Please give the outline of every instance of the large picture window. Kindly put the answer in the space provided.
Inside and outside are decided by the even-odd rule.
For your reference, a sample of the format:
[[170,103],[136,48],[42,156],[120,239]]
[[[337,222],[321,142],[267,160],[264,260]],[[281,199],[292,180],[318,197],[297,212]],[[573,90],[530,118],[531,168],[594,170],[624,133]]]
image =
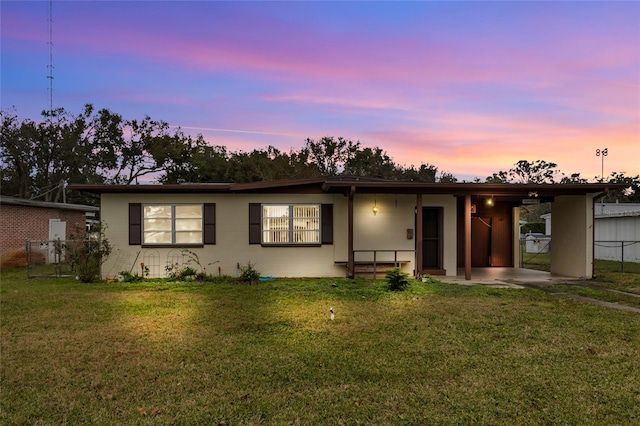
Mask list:
[[178,245],[203,244],[203,204],[161,204],[159,205],[143,205],[142,218],[143,218],[142,243],[152,245]]
[[320,213],[321,209],[319,204],[293,204],[289,205],[262,205],[261,238],[263,244],[320,244],[320,228],[321,220]]
[[129,245],[139,245],[160,246],[165,245],[176,246],[211,245],[216,244],[216,203],[192,204],[153,204],[129,203]]

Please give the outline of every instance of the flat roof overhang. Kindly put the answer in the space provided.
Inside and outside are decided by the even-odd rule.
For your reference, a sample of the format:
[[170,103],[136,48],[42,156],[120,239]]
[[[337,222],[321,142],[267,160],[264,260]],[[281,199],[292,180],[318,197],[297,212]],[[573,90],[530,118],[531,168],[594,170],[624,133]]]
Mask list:
[[516,201],[528,198],[537,198],[550,201],[556,196],[563,195],[583,195],[593,193],[605,193],[612,190],[618,190],[628,188],[625,184],[594,183],[590,184],[506,184],[472,183],[450,183],[394,182],[328,181],[323,184],[322,189],[327,192],[347,192],[354,189],[356,193],[363,193],[372,194],[376,193],[442,195],[453,195],[457,197],[469,196],[474,197],[490,197],[505,201]]
[[111,185],[77,184],[69,185],[70,189],[92,194],[113,193],[246,193],[342,193],[347,194],[353,191],[360,194],[421,194],[488,197],[509,201],[515,201],[527,198],[553,199],[557,195],[583,195],[591,193],[605,193],[612,190],[619,190],[627,188],[626,184],[597,183],[575,184],[507,184],[485,183],[435,183],[395,181],[367,178],[324,177],[314,178],[246,183],[193,183],[162,185],[156,184],[128,185]]
[[99,212],[99,207],[87,205],[72,204],[68,203],[50,202],[18,198],[16,197],[0,196],[0,205],[17,205],[30,207],[45,208],[68,210],[73,210],[87,212]]

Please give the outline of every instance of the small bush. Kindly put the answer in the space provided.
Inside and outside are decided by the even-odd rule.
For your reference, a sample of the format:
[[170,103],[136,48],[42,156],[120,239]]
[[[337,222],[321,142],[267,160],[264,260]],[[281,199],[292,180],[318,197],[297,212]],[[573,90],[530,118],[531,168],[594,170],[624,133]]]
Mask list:
[[425,274],[420,276],[420,278],[423,283],[428,284],[434,284],[438,282],[434,277],[428,274]]
[[114,249],[105,235],[106,225],[101,224],[94,226],[94,233],[97,237],[88,236],[84,227],[75,228],[72,234],[72,240],[64,242],[60,241],[54,243],[56,252],[66,252],[74,267],[77,276],[79,280],[85,283],[90,283],[99,279],[101,274],[101,266],[108,258]]
[[136,273],[137,274],[131,274],[130,272],[126,271],[122,271],[118,274],[122,277],[122,282],[132,283],[135,282],[139,282],[144,280],[144,277],[141,276]]
[[521,228],[521,232],[522,234],[533,233],[540,233],[545,234],[546,226],[545,222],[531,222],[524,224]]
[[233,276],[227,275],[220,275],[198,274],[196,277],[196,281],[218,284],[235,284],[238,282],[238,278]]
[[193,278],[199,275],[202,276],[207,275],[203,273],[198,273],[194,268],[188,265],[180,265],[177,263],[165,265],[165,269],[168,277],[173,280],[184,280]]
[[240,270],[239,281],[247,283],[252,283],[257,282],[260,278],[261,274],[257,271],[252,263],[248,262],[246,266],[240,266]]
[[183,266],[183,267],[179,272],[179,277],[182,278],[196,276],[197,274],[196,270],[193,268],[189,266]]
[[409,274],[402,272],[399,268],[395,268],[387,272],[386,277],[387,285],[389,290],[396,291],[403,291],[408,287],[409,283]]

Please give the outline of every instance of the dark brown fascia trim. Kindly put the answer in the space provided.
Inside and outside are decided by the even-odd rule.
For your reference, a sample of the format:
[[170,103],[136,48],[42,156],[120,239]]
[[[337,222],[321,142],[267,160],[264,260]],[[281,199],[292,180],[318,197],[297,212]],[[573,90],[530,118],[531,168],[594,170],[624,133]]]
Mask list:
[[309,178],[286,180],[270,181],[266,181],[246,183],[241,183],[233,184],[232,191],[245,191],[286,187],[312,185],[318,185],[326,181],[326,177],[320,177],[318,178]]
[[324,178],[270,181],[237,184],[229,183],[178,184],[164,185],[153,184],[133,185],[107,185],[77,184],[69,185],[69,189],[98,194],[103,193],[225,193],[240,192],[315,193],[322,192],[343,193],[353,187],[360,193],[431,194],[452,194],[458,196],[470,195],[489,196],[507,196],[528,197],[530,192],[536,192],[539,197],[561,195],[583,195],[589,193],[598,193],[609,190],[624,189],[629,185],[600,183],[586,184],[498,184],[476,183],[433,183],[342,178]]
[[470,195],[483,196],[513,196],[529,198],[529,193],[534,192],[540,197],[550,197],[560,195],[581,195],[609,190],[626,188],[626,184],[602,184],[598,183],[590,184],[497,184],[475,183],[443,183],[397,182],[372,182],[350,181],[326,181],[321,188],[328,192],[342,192],[347,188],[355,186],[358,193],[397,193],[414,194],[418,193],[429,194],[452,194],[458,196]]
[[89,212],[98,212],[100,207],[85,205],[73,204],[54,202],[50,202],[18,198],[14,197],[0,196],[0,205],[16,205],[28,207],[70,210]]
[[[273,190],[278,190],[285,193],[287,188],[298,187],[317,187],[316,192],[320,192],[320,184],[324,182],[326,178],[310,178],[308,179],[269,181],[235,184],[237,183],[196,183],[174,184],[163,185],[157,184],[121,185],[95,184],[77,184],[69,185],[69,189],[90,193],[201,193],[224,192],[259,192]],[[305,192],[309,192],[309,188],[305,188]]]
[[229,183],[204,183],[202,184],[176,184],[164,185],[152,184],[130,185],[110,185],[106,184],[102,185],[94,184],[73,184],[68,186],[69,189],[89,193],[95,193],[99,194],[106,193],[200,193],[223,192],[228,192],[233,185]]

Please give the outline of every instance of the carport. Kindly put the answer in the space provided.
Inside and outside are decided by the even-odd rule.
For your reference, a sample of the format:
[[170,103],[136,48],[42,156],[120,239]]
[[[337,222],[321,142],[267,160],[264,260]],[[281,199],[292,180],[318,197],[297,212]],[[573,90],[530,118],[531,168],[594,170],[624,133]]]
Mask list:
[[[552,231],[554,238],[551,253],[551,275],[592,279],[594,255],[594,203],[610,191],[627,188],[624,184],[591,183],[587,184],[499,184],[477,183],[426,183],[342,177],[338,178],[328,178],[322,186],[325,192],[341,192],[348,197],[348,276],[354,276],[354,201],[358,194],[415,194],[415,266],[414,275],[418,276],[425,273],[444,274],[444,268],[425,264],[431,259],[424,253],[431,251],[440,252],[445,260],[452,254],[456,257],[455,265],[464,272],[464,280],[472,280],[472,268],[480,267],[489,268],[498,267],[516,268],[520,265],[519,234],[520,207],[524,205],[551,202],[553,218]],[[435,234],[444,235],[440,239],[441,246],[428,246],[433,241],[423,237],[429,211],[422,201],[430,196],[453,196],[456,200],[454,209],[446,210],[445,217],[436,220],[444,229],[437,230]],[[449,232],[447,223],[454,223],[455,231]],[[455,211],[455,220],[446,217]],[[446,275],[453,275],[450,266]],[[442,244],[448,245],[443,250]]]

